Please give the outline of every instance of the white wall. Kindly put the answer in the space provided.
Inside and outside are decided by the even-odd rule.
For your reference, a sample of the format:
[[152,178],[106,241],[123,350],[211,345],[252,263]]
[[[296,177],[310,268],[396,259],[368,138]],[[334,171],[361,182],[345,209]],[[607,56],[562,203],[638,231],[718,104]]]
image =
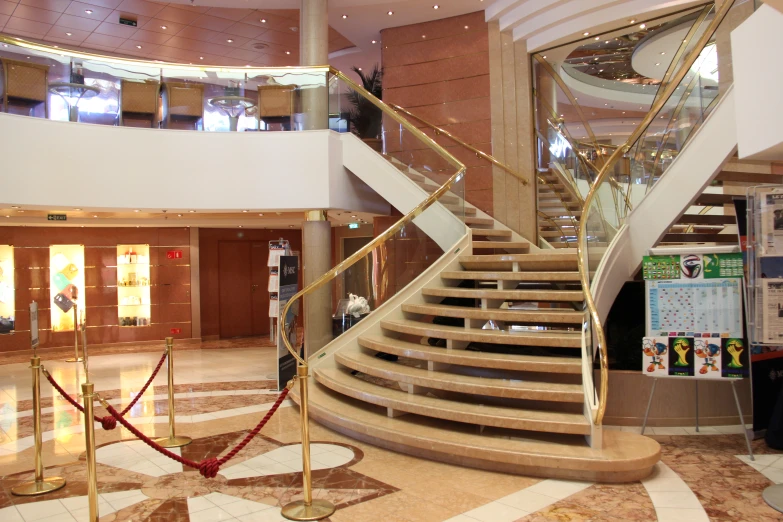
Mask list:
[[783,62],[780,55],[783,44],[783,13],[763,3],[759,9],[731,33],[731,41],[734,72],[734,86],[736,98],[736,113],[738,140],[738,153],[740,158],[774,161],[783,159],[783,126],[779,123],[783,115],[783,97],[780,92],[783,81]]
[[389,204],[343,167],[342,146],[338,135],[331,131],[248,133],[221,133],[116,127],[54,121],[0,113],[0,206],[16,205],[51,209],[88,208],[95,210],[149,209],[233,211],[243,209],[287,210],[336,209],[389,214]]

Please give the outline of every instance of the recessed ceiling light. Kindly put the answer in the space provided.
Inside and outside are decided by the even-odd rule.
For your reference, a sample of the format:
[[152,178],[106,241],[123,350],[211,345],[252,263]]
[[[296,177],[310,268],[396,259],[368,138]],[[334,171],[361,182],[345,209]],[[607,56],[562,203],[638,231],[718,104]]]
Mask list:
[[135,209],[134,212],[137,213],[141,211],[139,209]]
[[142,49],[142,46],[140,45],[136,45],[137,49]]
[[435,5],[434,4],[433,9],[439,9],[439,5]]
[[84,228],[86,226],[82,225],[81,224],[81,228]]
[[543,54],[542,59],[546,59],[547,58],[545,54],[544,56]]
[[284,52],[288,55],[289,55],[292,53],[289,51]]
[[343,19],[347,19],[348,17],[348,15],[344,14],[342,16]]
[[12,209],[18,209],[21,207],[17,206],[11,206]]
[[68,36],[72,36],[72,34],[73,33],[69,32],[64,33]]
[[24,213],[26,211],[22,210],[19,210],[16,212],[20,213]]
[[294,228],[294,225],[289,225],[289,228]]
[[464,26],[465,29],[469,29],[469,26],[465,25],[467,26]]
[[608,44],[609,44],[609,41],[608,40],[603,43]]
[[590,33],[589,32],[585,32],[584,31],[583,36],[589,36]]
[[426,39],[426,35],[422,35],[423,40],[425,37]]
[[596,41],[600,39],[601,38],[597,36],[596,38],[595,36],[595,39]]
[[227,39],[226,42],[228,43],[232,43],[235,41],[232,39]]
[[98,215],[93,215],[93,218],[98,218]]
[[182,217],[182,214],[177,214],[178,217]]
[[200,56],[199,59],[202,60],[205,58],[202,56]]
[[262,213],[257,214],[261,217],[262,217],[265,215]]
[[362,68],[360,67],[357,69],[360,71],[362,71]]
[[59,48],[60,47],[56,45],[52,46],[55,48]]
[[376,40],[371,40],[373,41],[370,43],[375,44],[378,42]]
[[7,48],[8,46],[9,48],[8,44],[3,44],[3,46]]
[[659,61],[658,63],[655,63],[655,66],[660,66],[660,65]]
[[666,54],[664,50],[663,52],[660,52],[660,55],[665,55]]
[[261,19],[260,20],[261,23],[265,23],[267,22],[266,19],[263,18]]
[[4,217],[9,218],[10,218],[10,215],[7,215]]
[[193,210],[189,210],[189,213],[194,213],[197,211]]
[[646,28],[646,24],[643,23],[639,25],[640,30],[641,29],[645,29]]
[[632,19],[628,22],[630,22],[630,24],[635,24],[636,20],[634,19]]
[[241,225],[239,225],[238,228],[243,228],[243,226]]
[[600,69],[599,72],[600,73],[604,71],[603,69]]
[[93,12],[94,11],[90,9],[86,9],[84,12],[87,14],[92,14]]
[[167,26],[165,25],[163,25],[159,27],[162,29],[165,30],[167,29]]
[[389,11],[386,13],[390,16],[394,14],[394,12],[393,11]]
[[80,208],[74,208],[74,211],[82,211],[82,209]]
[[248,210],[244,210],[241,212],[245,213],[250,212]]

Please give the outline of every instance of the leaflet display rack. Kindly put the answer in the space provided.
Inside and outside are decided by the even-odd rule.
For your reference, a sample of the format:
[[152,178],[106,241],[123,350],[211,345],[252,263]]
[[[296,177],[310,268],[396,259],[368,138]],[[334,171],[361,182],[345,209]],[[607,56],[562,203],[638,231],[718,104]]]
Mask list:
[[279,307],[279,260],[281,256],[291,255],[291,251],[289,241],[282,238],[278,240],[269,241],[269,251],[267,264],[269,271],[269,276],[268,291],[270,295],[269,300],[269,310],[268,314],[270,323],[270,341],[274,342],[277,336],[276,329],[280,312]]

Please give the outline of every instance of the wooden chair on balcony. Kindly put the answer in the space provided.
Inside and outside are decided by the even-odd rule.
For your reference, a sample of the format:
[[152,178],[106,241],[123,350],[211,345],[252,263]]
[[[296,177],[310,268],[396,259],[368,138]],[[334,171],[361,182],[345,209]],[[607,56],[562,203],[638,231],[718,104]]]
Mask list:
[[156,127],[160,123],[159,112],[160,88],[160,82],[153,80],[149,80],[143,81],[122,79],[119,97],[119,125],[124,126],[126,119],[149,119],[151,128]]
[[23,106],[28,109],[28,113],[32,116],[33,110],[39,105],[44,104],[45,118],[49,117],[48,96],[48,78],[49,66],[33,63],[14,60],[6,58],[0,58],[0,63],[2,67],[2,85],[3,89],[2,102],[3,112],[8,112],[10,104]]
[[291,130],[291,120],[293,112],[295,86],[291,85],[267,85],[258,87],[258,101],[256,114],[258,118],[266,124],[268,129],[269,124],[280,124],[283,130]]
[[163,124],[164,128],[172,128],[172,123],[182,122],[193,125],[196,130],[200,120],[203,128],[204,106],[204,84],[179,82],[163,82],[162,89]]

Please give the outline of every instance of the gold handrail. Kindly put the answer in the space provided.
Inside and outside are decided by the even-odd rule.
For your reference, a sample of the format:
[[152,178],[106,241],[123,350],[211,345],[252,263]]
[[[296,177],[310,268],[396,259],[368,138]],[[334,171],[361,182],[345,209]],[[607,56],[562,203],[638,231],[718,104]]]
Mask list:
[[[587,214],[600,186],[617,160],[627,152],[630,148],[644,133],[672,95],[697,59],[704,48],[735,2],[735,0],[729,0],[723,4],[705,31],[697,41],[693,49],[700,49],[686,58],[677,73],[672,76],[671,81],[665,88],[662,94],[622,147],[616,149],[604,164],[585,198],[582,216],[583,224],[589,219]],[[586,227],[582,226],[579,230],[577,241],[577,255],[579,272],[589,316],[595,328],[595,334],[599,346],[600,382],[599,403],[594,419],[596,426],[601,424],[605,413],[608,390],[608,357],[605,334],[590,286],[589,273],[589,261],[586,257]]]
[[101,61],[106,63],[153,68],[162,68],[182,70],[217,72],[233,72],[242,73],[260,71],[277,71],[283,73],[312,72],[325,73],[330,70],[329,66],[289,66],[267,67],[228,67],[212,65],[197,65],[155,60],[144,60],[104,55],[58,47],[54,47],[29,41],[22,38],[8,35],[0,34],[0,43],[12,45],[35,51],[53,54],[59,56]]
[[[359,250],[337,265],[291,297],[281,313],[281,317],[285,318],[294,302],[308,294],[322,287],[389,239],[403,227],[421,214],[436,202],[442,196],[449,191],[453,184],[461,180],[467,168],[444,148],[404,118],[400,116],[385,103],[375,97],[340,71],[330,67],[330,72],[376,106],[385,114],[391,117],[416,137],[426,143],[442,157],[458,170],[446,182],[390,227]],[[288,351],[297,361],[302,366],[307,366],[307,361],[297,354],[286,335],[281,337]]]
[[442,134],[458,144],[474,153],[479,157],[488,161],[510,174],[518,178],[524,185],[528,185],[528,181],[519,173],[509,167],[492,156],[474,147],[447,131],[435,125],[420,117],[415,115],[401,106],[394,104],[387,104],[395,111],[401,112],[408,116],[417,120],[436,131],[436,135]]

